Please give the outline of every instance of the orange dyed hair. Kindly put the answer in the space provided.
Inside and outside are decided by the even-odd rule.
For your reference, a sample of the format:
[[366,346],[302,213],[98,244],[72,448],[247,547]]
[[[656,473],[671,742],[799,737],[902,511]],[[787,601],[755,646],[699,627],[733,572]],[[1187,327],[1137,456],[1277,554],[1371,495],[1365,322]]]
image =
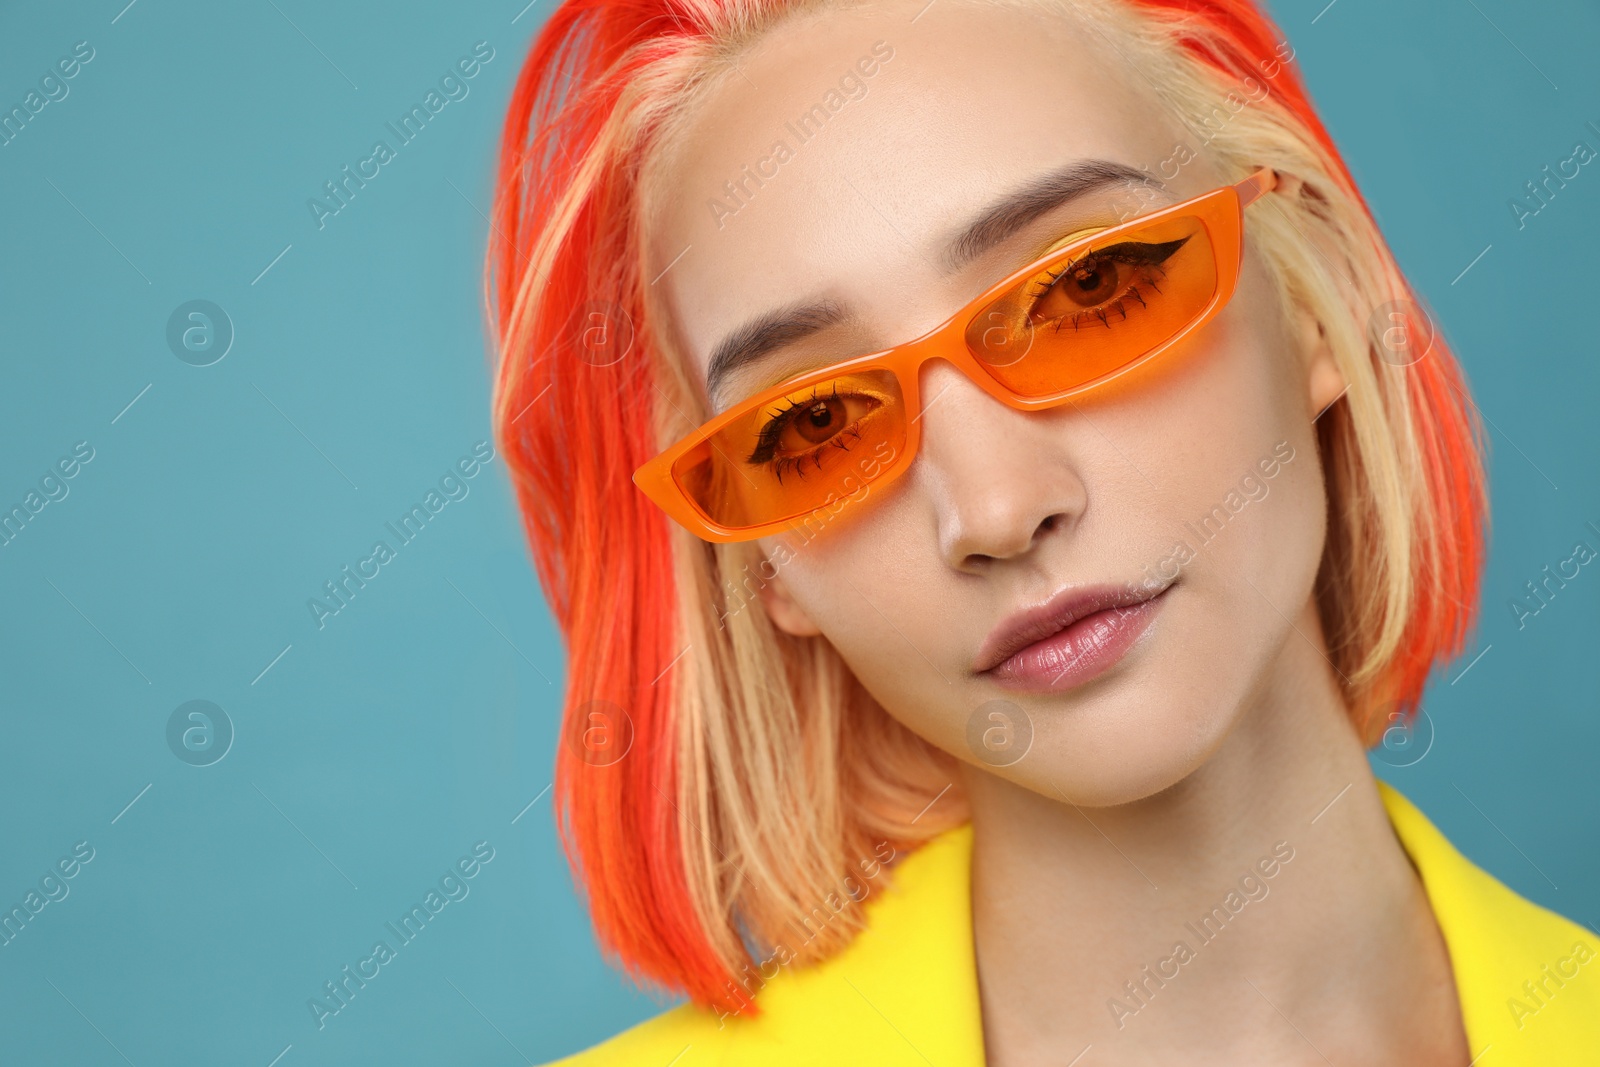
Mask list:
[[[793,12],[827,6],[808,0],[564,0],[537,36],[519,77],[503,131],[487,278],[500,359],[494,399],[496,434],[511,469],[533,558],[570,657],[554,786],[563,839],[603,948],[633,975],[706,1004],[749,1011],[751,941],[773,943],[875,838],[910,847],[963,817],[958,801],[916,826],[949,776],[949,761],[876,709],[824,648],[801,647],[750,612],[712,630],[706,614],[727,607],[740,546],[706,546],[683,535],[630,484],[631,473],[663,445],[664,411],[700,404],[666,350],[641,277],[639,174],[648,149],[707,70]],[[1311,194],[1288,221],[1262,224],[1259,240],[1285,296],[1320,309],[1351,390],[1317,423],[1330,500],[1329,534],[1316,594],[1355,727],[1370,746],[1397,715],[1412,715],[1434,663],[1459,653],[1475,609],[1487,521],[1478,431],[1456,363],[1441,338],[1417,364],[1387,366],[1361,320],[1385,298],[1415,299],[1294,69],[1281,58],[1282,36],[1251,0],[1123,0],[1119,4],[1037,0],[1043,6],[1111,10],[1171,58],[1177,93],[1225,94],[1274,65],[1268,97],[1231,124],[1241,155],[1306,177]],[[632,737],[624,759],[602,763],[588,757],[576,734],[597,724]],[[1337,297],[1307,230],[1343,255],[1359,293]],[[766,654],[790,690],[778,704],[762,703],[750,665]],[[616,362],[598,365],[583,333],[599,326],[633,347]],[[846,901],[843,923],[808,951],[813,958],[835,951],[860,927],[860,909]],[[838,742],[847,721],[855,744]]]

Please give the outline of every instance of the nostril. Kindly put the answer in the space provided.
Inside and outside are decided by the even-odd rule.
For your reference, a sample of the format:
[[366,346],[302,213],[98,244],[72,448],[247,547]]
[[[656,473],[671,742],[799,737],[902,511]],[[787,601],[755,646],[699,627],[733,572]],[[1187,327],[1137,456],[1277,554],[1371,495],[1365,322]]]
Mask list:
[[1039,522],[1035,530],[1032,541],[1036,543],[1046,539],[1053,532],[1070,528],[1071,518],[1069,513],[1057,511],[1048,515]]
[[967,553],[962,559],[962,566],[971,569],[980,569],[998,560],[1009,558],[1020,553],[1029,551],[1039,543],[1044,535],[1048,534],[1066,522],[1070,522],[1070,514],[1066,512],[1056,512],[1048,515],[1038,522],[1026,546],[1018,546],[1013,550],[987,553],[983,552]]

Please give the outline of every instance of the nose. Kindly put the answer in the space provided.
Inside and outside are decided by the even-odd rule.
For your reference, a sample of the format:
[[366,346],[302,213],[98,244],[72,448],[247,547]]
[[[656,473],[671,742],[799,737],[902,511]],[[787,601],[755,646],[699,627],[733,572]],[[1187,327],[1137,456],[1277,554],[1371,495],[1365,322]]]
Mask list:
[[1075,459],[1074,439],[1080,430],[1071,426],[1071,405],[1040,412],[1020,412],[998,401],[945,360],[933,360],[923,367],[919,384],[922,394],[921,441],[914,471],[933,508],[940,552],[950,567],[976,574],[992,561],[1020,558],[1048,538],[1068,536],[1087,508],[1087,490]]

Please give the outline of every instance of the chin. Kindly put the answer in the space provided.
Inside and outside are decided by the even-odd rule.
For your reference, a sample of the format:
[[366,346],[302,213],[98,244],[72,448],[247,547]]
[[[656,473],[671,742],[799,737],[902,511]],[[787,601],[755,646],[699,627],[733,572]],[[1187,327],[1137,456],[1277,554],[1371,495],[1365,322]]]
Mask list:
[[[1085,693],[1079,706],[1030,709],[1034,732],[1033,746],[1025,757],[999,773],[1047,797],[1086,807],[1107,807],[1137,802],[1180,785],[1214,756],[1240,721],[1247,686],[1242,679],[1219,677],[1215,666],[1187,665],[1171,655],[1142,657],[1144,670],[1104,682],[1117,682],[1098,695]],[[1157,652],[1153,644],[1142,652]]]
[[1118,745],[1108,758],[1087,758],[1085,752],[1059,753],[1041,751],[1039,761],[1025,760],[1012,779],[1045,797],[1086,808],[1110,808],[1133,803],[1177,786],[1204,764],[1207,753],[1198,752],[1181,736],[1173,737],[1174,744],[1151,742]]

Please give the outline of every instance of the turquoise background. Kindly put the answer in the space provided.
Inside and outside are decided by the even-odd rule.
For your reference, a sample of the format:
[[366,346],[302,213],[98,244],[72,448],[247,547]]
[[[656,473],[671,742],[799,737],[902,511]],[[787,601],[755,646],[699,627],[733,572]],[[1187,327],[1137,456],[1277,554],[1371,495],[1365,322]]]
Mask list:
[[[576,1050],[658,1010],[599,960],[553,833],[548,796],[562,653],[530,567],[501,461],[446,487],[457,494],[319,630],[305,604],[489,436],[480,279],[493,144],[518,63],[551,0],[414,5],[100,0],[0,8],[0,107],[12,108],[78,40],[95,55],[0,153],[5,245],[0,300],[0,507],[11,508],[81,440],[94,454],[0,554],[0,675],[6,692],[0,758],[0,904],[10,908],[82,840],[94,855],[0,954],[0,1061],[10,1064],[521,1064]],[[1507,202],[1581,140],[1600,145],[1600,17],[1591,4],[1342,0],[1274,4],[1316,97],[1401,258],[1456,344],[1492,429],[1493,543],[1475,646],[1436,681],[1426,702],[1432,745],[1379,753],[1380,772],[1410,795],[1468,855],[1522,893],[1590,925],[1600,916],[1600,813],[1593,786],[1600,729],[1600,570],[1590,565],[1520,630],[1508,602],[1582,538],[1600,548],[1596,425],[1595,249],[1600,243],[1600,163],[1589,165],[1520,231]],[[320,230],[305,204],[482,40],[494,58]],[[494,854],[412,942],[319,1030],[306,1004],[479,843]],[[202,367],[177,359],[167,342],[169,316],[193,299],[219,304],[236,334],[224,359]],[[178,759],[167,738],[174,709],[196,699],[221,706],[236,732],[224,759],[200,768]]]

